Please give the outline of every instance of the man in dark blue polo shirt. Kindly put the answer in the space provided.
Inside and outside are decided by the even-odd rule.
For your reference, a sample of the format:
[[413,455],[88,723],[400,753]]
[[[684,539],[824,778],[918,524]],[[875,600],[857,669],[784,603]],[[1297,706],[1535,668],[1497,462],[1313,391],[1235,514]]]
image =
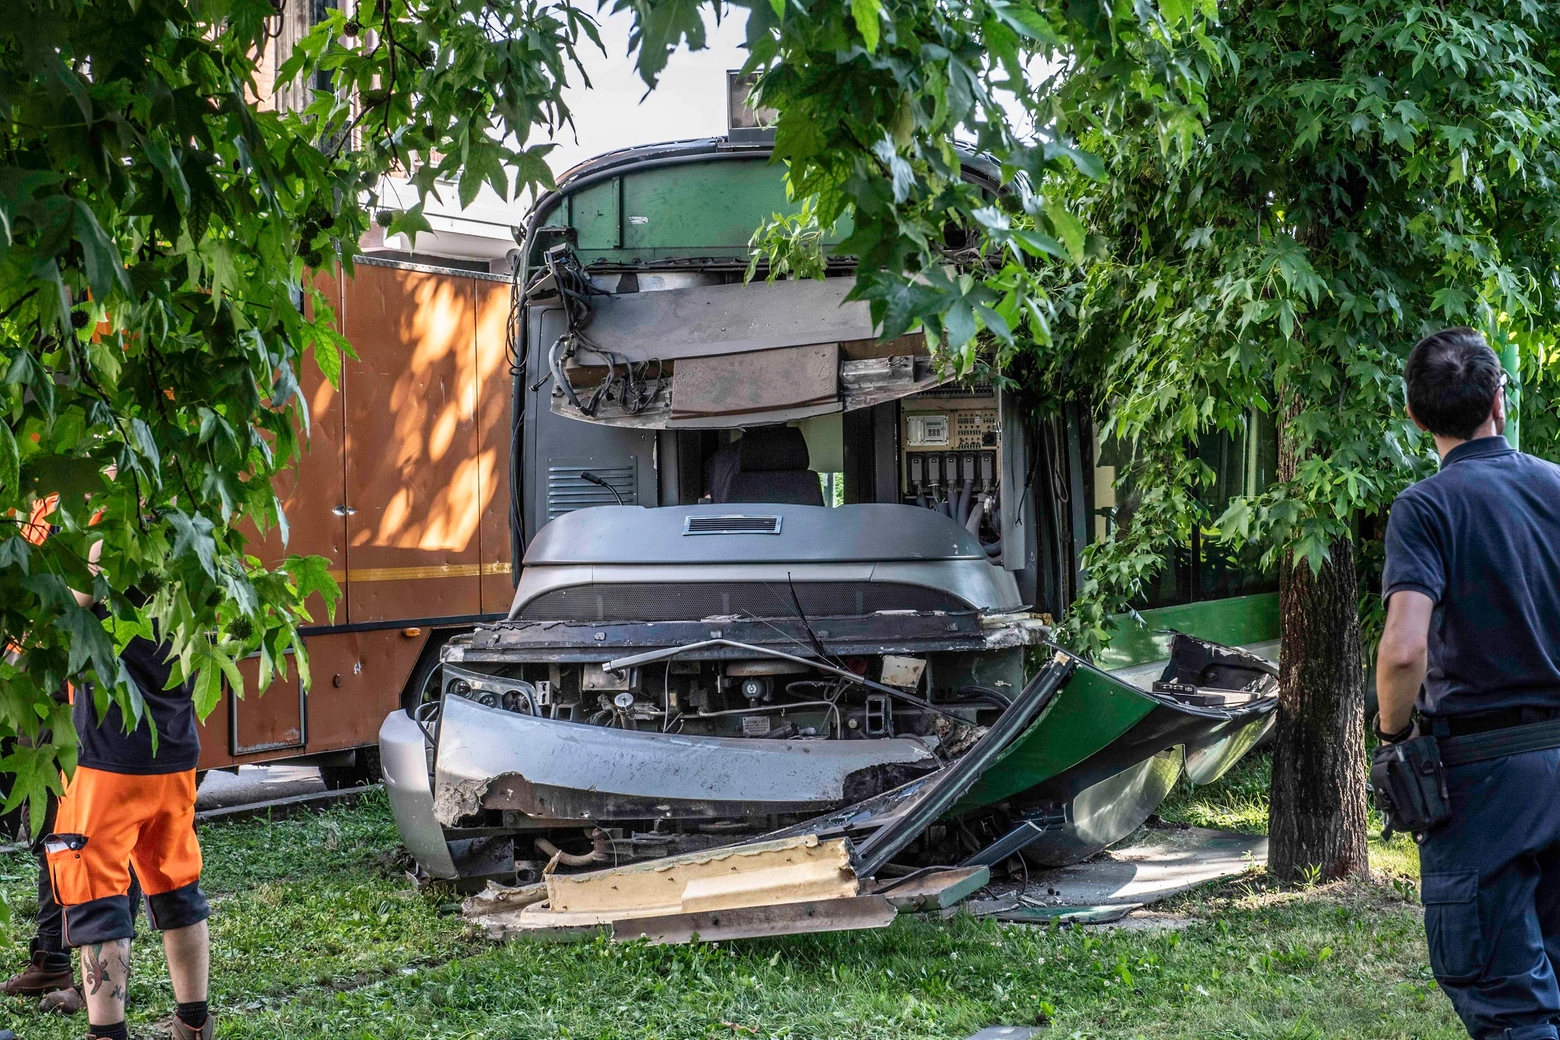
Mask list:
[[[1378,735],[1390,742],[1413,736],[1412,711],[1418,706],[1418,734],[1447,738],[1512,730],[1560,718],[1560,467],[1513,450],[1505,439],[1504,375],[1495,355],[1478,331],[1455,327],[1429,336],[1416,345],[1405,368],[1409,416],[1434,436],[1441,472],[1408,488],[1394,502],[1388,522],[1383,590],[1388,614],[1378,656]],[[1431,963],[1437,979],[1475,1040],[1560,1040],[1560,755],[1560,748],[1509,754],[1445,768],[1451,818],[1424,833],[1421,845],[1422,891]]]

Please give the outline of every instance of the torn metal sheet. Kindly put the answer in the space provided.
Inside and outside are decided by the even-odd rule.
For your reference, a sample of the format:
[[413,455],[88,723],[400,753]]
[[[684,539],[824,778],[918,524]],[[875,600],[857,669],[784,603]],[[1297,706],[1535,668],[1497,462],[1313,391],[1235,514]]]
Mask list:
[[786,348],[741,355],[721,355],[686,359],[677,366],[671,398],[672,419],[691,419],[721,416],[746,416],[767,412],[837,404],[839,388],[839,345],[831,343]]
[[898,819],[881,827],[865,840],[857,851],[857,869],[863,876],[873,876],[925,828],[940,817],[977,781],[1030,720],[1044,717],[1045,709],[1069,680],[1078,664],[1078,658],[1057,649],[1018,697],[1014,699],[1000,717],[960,759],[926,783],[913,801],[906,805]]
[[1153,830],[1140,844],[1113,850],[1087,862],[1046,870],[1031,869],[1027,891],[1030,901],[1050,906],[1070,907],[1133,904],[1153,904],[1217,878],[1234,876],[1267,862],[1267,837],[1198,828]]
[[1064,864],[1081,861],[1137,830],[1159,807],[1178,779],[1182,766],[1183,753],[1181,747],[1172,747],[1077,793],[1068,804],[1062,819],[1042,829],[1021,851],[1031,863]]
[[913,737],[866,741],[799,741],[687,736],[562,722],[490,707],[459,697],[448,697],[439,724],[434,790],[435,814],[446,827],[482,809],[515,809],[537,819],[574,820],[738,817],[789,812],[820,812],[879,792],[940,764],[926,741]]
[[902,879],[891,879],[878,882],[873,893],[883,896],[901,912],[926,912],[947,909],[962,902],[990,883],[990,871],[985,865],[934,870],[924,873],[916,873]]
[[1135,910],[1140,909],[1144,904],[1125,904],[1098,906],[1035,906],[1021,903],[1007,908],[987,911],[977,910],[975,915],[1005,923],[1046,924],[1105,924],[1119,921]]

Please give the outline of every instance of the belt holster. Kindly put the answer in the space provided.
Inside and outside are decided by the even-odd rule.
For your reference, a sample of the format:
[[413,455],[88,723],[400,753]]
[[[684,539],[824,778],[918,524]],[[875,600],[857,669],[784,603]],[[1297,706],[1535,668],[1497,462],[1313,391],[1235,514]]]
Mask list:
[[1396,831],[1410,833],[1419,842],[1430,830],[1447,820],[1450,814],[1450,802],[1437,737],[1426,735],[1379,747],[1375,754],[1370,773],[1371,784],[1376,794],[1378,806],[1386,821],[1382,838],[1387,839]]

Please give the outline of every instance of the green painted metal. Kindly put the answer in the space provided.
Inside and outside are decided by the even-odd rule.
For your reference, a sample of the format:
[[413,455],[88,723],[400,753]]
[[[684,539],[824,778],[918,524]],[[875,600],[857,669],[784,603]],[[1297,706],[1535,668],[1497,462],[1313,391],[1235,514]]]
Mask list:
[[[763,159],[727,160],[627,171],[622,175],[566,194],[563,204],[547,221],[576,228],[578,254],[586,264],[601,261],[624,263],[681,258],[747,258],[749,242],[755,230],[776,213],[791,214],[801,208],[786,197],[783,167]],[[836,243],[851,230],[844,219],[825,242]]]
[[1129,615],[1116,615],[1110,644],[1098,661],[1100,668],[1110,670],[1168,659],[1173,632],[1177,631],[1227,645],[1238,646],[1279,638],[1278,593],[1264,594],[1200,602],[1142,611],[1140,615],[1144,622],[1141,626]]
[[953,810],[954,814],[997,802],[1036,785],[1091,756],[1125,734],[1155,707],[1155,702],[1129,686],[1097,670],[1080,666],[1049,707],[991,766]]
[[[1095,668],[1080,667],[1046,712],[1015,741],[953,810],[957,813],[992,804],[1041,783],[1088,758],[1120,738],[1154,709],[1156,703],[1135,688]],[[1142,628],[1125,617],[1099,669],[1115,669],[1169,658],[1170,628],[1231,646],[1261,642],[1278,637],[1278,594],[1272,593],[1142,611]]]

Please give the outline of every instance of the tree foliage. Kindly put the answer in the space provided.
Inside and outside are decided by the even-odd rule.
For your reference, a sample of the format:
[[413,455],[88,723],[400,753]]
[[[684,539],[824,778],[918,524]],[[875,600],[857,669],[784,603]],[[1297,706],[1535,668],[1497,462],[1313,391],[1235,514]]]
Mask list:
[[[1548,3],[1327,3],[1310,0],[1247,0],[1223,5],[1201,48],[1180,48],[1182,62],[1205,61],[1205,121],[1166,136],[1116,81],[1079,70],[1056,96],[1063,119],[1106,162],[1107,182],[1069,181],[1070,192],[1102,244],[1099,259],[1057,295],[1069,301],[1066,351],[1092,357],[1109,393],[1105,432],[1133,444],[1135,463],[1125,474],[1147,503],[1127,530],[1089,552],[1090,583],[1071,635],[1086,647],[1107,636],[1105,619],[1136,596],[1171,544],[1195,523],[1233,545],[1263,545],[1270,567],[1290,552],[1316,570],[1337,538],[1357,538],[1362,520],[1377,517],[1405,485],[1434,471],[1432,447],[1402,414],[1401,366],[1417,337],[1439,326],[1469,324],[1522,345],[1535,443],[1554,441],[1547,362],[1554,356],[1560,193],[1554,174],[1560,141],[1557,36],[1560,6]],[[1197,436],[1214,428],[1238,432],[1251,409],[1279,414],[1282,433],[1301,459],[1295,478],[1232,501],[1219,517],[1203,513],[1195,492],[1213,476],[1192,454]]]
[[[336,11],[298,47],[282,76],[328,74],[330,83],[302,113],[262,109],[256,65],[270,47],[278,9],[264,0],[17,0],[0,26],[0,642],[0,737],[21,736],[0,767],[18,776],[5,809],[30,796],[35,820],[74,758],[74,732],[59,695],[67,682],[139,720],[143,701],[115,654],[133,635],[156,636],[171,646],[174,681],[192,680],[201,715],[215,705],[225,681],[242,694],[236,659],[258,651],[262,688],[292,655],[307,675],[297,625],[313,619],[308,600],[332,609],[337,593],[323,559],[290,557],[268,568],[245,549],[254,529],[286,528],[270,481],[304,449],[308,419],[297,376],[306,352],[333,382],[351,348],[332,329],[332,315],[305,272],[338,259],[349,264],[377,200],[370,189],[397,165],[425,192],[450,177],[466,201],[484,181],[502,189],[549,183],[542,145],[524,147],[534,128],[567,118],[558,94],[575,46],[594,31],[589,18],[569,5],[390,0],[363,6],[362,22]],[[71,589],[93,593],[106,607],[104,619],[76,604]],[[396,219],[408,231],[419,227],[421,204]],[[88,565],[99,541],[100,569]]]
[[[777,110],[775,160],[787,163],[790,192],[815,208],[817,225],[828,228],[848,213],[853,231],[835,250],[860,259],[854,298],[867,300],[885,338],[922,327],[963,372],[977,364],[978,343],[995,341],[1004,354],[1030,342],[1049,343],[1054,307],[1043,271],[1083,261],[1084,229],[1060,196],[1043,190],[1064,172],[1091,179],[1105,176],[1099,158],[1075,146],[1058,125],[1050,94],[1064,71],[1085,67],[1138,104],[1149,124],[1169,132],[1198,110],[1198,79],[1173,63],[1168,41],[1195,34],[1197,11],[1212,12],[1212,3],[1077,4],[1045,0],[906,0],[741,0],[747,11],[748,70],[759,73],[754,99]],[[704,37],[699,9],[691,4],[616,0],[614,9],[636,13],[645,81],[653,83],[666,53],[682,40],[695,47]],[[972,150],[987,158],[1005,193],[995,201],[961,176],[960,160]],[[782,225],[767,248],[791,256]]]
[[[258,650],[263,685],[291,648],[306,667],[297,630],[311,596],[336,597],[323,560],[290,558],[268,569],[249,552],[245,526],[285,528],[270,480],[303,451],[308,421],[296,374],[306,352],[333,381],[350,352],[306,271],[351,258],[379,203],[373,188],[392,169],[410,176],[420,202],[391,216],[388,232],[426,230],[421,199],[450,185],[465,204],[487,183],[502,193],[551,185],[538,128],[557,129],[570,118],[559,91],[579,45],[596,42],[592,18],[567,0],[376,0],[331,12],[296,46],[279,79],[326,84],[301,112],[260,105],[257,69],[277,24],[271,0],[18,0],[0,32],[0,521],[0,639],[15,652],[0,669],[0,736],[25,736],[1,766],[20,777],[7,805],[54,787],[74,756],[69,715],[54,697],[66,682],[93,681],[97,700],[114,697],[134,719],[142,706],[114,654],[133,634],[158,635],[174,648],[174,680],[192,679],[205,712],[225,681],[241,688],[234,660]],[[919,323],[971,365],[976,334],[1047,340],[1052,310],[1035,260],[1082,260],[1083,225],[1039,185],[1060,169],[1103,177],[1099,161],[1067,142],[1042,101],[1057,70],[1097,67],[1163,129],[1183,123],[1197,83],[1172,61],[1166,45],[1193,26],[1193,3],[1083,4],[1056,0],[756,0],[747,7],[749,68],[760,72],[759,99],[780,110],[777,151],[798,197],[814,196],[824,226],[849,211],[855,230],[845,248],[862,257],[857,289],[890,336]],[[715,0],[614,0],[636,20],[630,50],[651,85],[677,45],[703,46],[705,10],[728,11]],[[958,134],[994,158],[1012,191],[998,207],[959,178]],[[949,228],[967,237],[977,263],[947,269]],[[104,621],[76,605],[68,590],[90,590],[108,606]],[[22,536],[34,519],[55,529],[40,542]],[[1015,128],[1012,111],[1026,112],[1037,134]],[[89,565],[91,546],[102,541],[100,571]]]

